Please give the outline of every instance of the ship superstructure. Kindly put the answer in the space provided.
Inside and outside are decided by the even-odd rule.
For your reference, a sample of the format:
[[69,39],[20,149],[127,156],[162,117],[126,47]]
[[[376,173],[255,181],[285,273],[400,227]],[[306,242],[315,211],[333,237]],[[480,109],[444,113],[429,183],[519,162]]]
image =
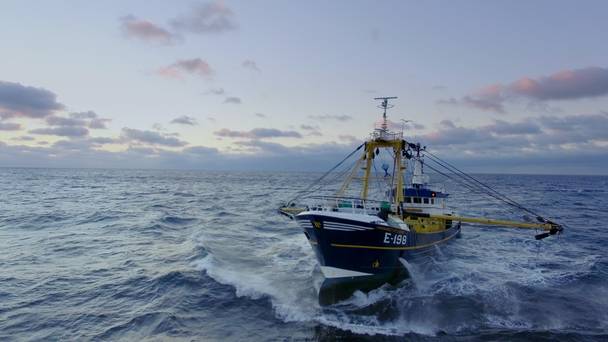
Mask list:
[[[541,238],[561,232],[562,227],[537,215],[538,222],[530,223],[457,216],[447,205],[448,194],[444,191],[431,186],[428,175],[424,173],[426,149],[421,144],[407,141],[401,132],[391,131],[386,109],[392,108],[388,101],[397,97],[375,98],[382,101],[380,107],[383,111],[382,120],[367,140],[335,167],[343,165],[345,161],[359,153],[352,165],[338,175],[344,175],[344,181],[329,193],[315,184],[279,209],[281,213],[296,220],[314,251],[326,281],[324,286],[333,290],[343,285],[351,289],[371,289],[387,282],[393,282],[401,276],[408,261],[459,235],[462,222],[491,224],[545,230],[536,237]],[[332,295],[329,301],[339,299]],[[321,302],[328,302],[320,297]]]

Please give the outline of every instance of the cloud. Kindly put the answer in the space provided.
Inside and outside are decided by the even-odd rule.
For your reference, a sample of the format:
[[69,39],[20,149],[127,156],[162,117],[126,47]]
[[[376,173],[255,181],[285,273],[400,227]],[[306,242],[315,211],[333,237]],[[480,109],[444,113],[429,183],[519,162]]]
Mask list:
[[70,137],[81,137],[89,135],[89,131],[87,128],[79,126],[58,126],[60,127],[55,127],[35,129],[29,131],[30,134],[43,135],[50,135]]
[[546,134],[538,138],[540,144],[576,144],[598,142],[608,142],[608,130],[605,128],[608,127],[608,113],[603,112],[598,114],[576,115],[568,115],[560,117],[555,117],[543,116],[538,119],[539,124],[543,127],[543,130]]
[[224,103],[229,104],[241,104],[242,102],[242,100],[238,97],[227,97],[224,101]]
[[[599,67],[589,67],[584,69],[563,70],[548,76],[543,76],[536,78],[525,76],[516,81],[509,84],[495,84],[486,86],[471,94],[466,95],[459,99],[453,98],[438,101],[439,104],[461,104],[484,111],[506,113],[504,106],[505,102],[521,98],[529,100],[533,103],[551,100],[564,100],[590,98],[608,95],[608,69]],[[530,103],[528,107],[536,107]]]
[[525,77],[513,83],[509,86],[509,90],[515,94],[539,100],[553,100],[576,99],[603,96],[608,94],[608,69],[599,67],[588,67],[588,68],[569,70],[564,70],[548,76],[544,76],[536,79]]
[[303,125],[300,126],[301,129],[308,132],[307,135],[310,136],[323,136],[323,135],[320,130],[319,126],[303,124]]
[[96,149],[102,147],[102,145],[119,143],[120,141],[116,139],[104,137],[86,137],[84,138],[73,138],[69,140],[60,140],[55,142],[52,146],[54,148],[64,150],[80,151],[85,150]]
[[503,86],[499,84],[494,84],[482,88],[474,93],[464,96],[460,99],[451,98],[446,100],[439,100],[438,104],[447,104],[452,105],[461,104],[484,111],[492,111],[500,113],[505,113],[504,105],[505,97],[503,93]]
[[484,127],[491,132],[500,135],[512,135],[533,134],[537,134],[541,132],[541,129],[539,125],[530,120],[525,121],[521,122],[511,123],[501,120],[495,120],[493,124]]
[[107,129],[106,123],[110,122],[112,119],[103,118],[99,117],[94,111],[87,111],[85,112],[74,112],[69,114],[70,118],[75,119],[87,120],[87,126],[92,129]]
[[295,131],[285,131],[277,129],[269,128],[255,128],[249,131],[236,131],[225,128],[221,129],[221,130],[214,132],[215,135],[220,137],[237,138],[257,139],[272,138],[284,137],[297,138],[302,138],[301,134]]
[[106,123],[111,121],[111,119],[101,118],[97,118],[91,120],[88,127],[92,129],[107,129]]
[[174,63],[164,67],[158,68],[157,73],[161,76],[168,78],[181,79],[185,75],[189,75],[196,76],[204,78],[209,78],[215,73],[208,63],[200,58],[192,58],[194,59],[179,60]]
[[165,29],[147,20],[139,19],[131,15],[130,15],[120,18],[121,27],[126,36],[148,42],[168,45],[173,44],[176,40],[176,36],[172,33]]
[[315,126],[311,125],[304,124],[299,127],[303,130],[311,131],[318,130],[319,128],[319,126],[313,125]]
[[111,138],[107,137],[91,137],[87,139],[90,142],[94,145],[116,144],[120,143],[121,141],[118,139]]
[[0,131],[16,131],[21,130],[22,126],[21,125],[17,123],[5,122],[0,122]]
[[88,111],[84,112],[76,112],[70,113],[68,117],[66,117],[55,115],[48,116],[46,119],[46,123],[50,126],[58,126],[81,127],[87,127],[93,129],[106,129],[106,123],[111,121],[111,119],[101,118],[93,111]]
[[43,88],[39,88],[22,85],[19,83],[0,81],[0,111],[3,118],[16,117],[41,118],[51,115],[56,111],[64,109],[64,105],[57,101],[57,96],[50,91]]
[[175,124],[189,125],[192,126],[198,125],[196,118],[184,115],[183,115],[172,120],[170,123]]
[[[424,125],[413,122],[410,120],[404,120],[396,122],[389,119],[388,118],[387,123],[388,129],[391,131],[396,131],[396,132],[404,130],[406,131],[410,129],[422,130],[426,127]],[[380,123],[382,122],[381,120]]]
[[[194,146],[178,149],[169,149],[156,145],[134,145],[122,151],[109,151],[97,148],[92,138],[84,139],[69,139],[46,147],[36,147],[21,145],[11,145],[0,141],[0,165],[28,167],[89,167],[122,168],[189,169],[290,171],[325,171],[353,150],[355,142],[312,144],[290,147],[276,143],[256,140],[239,141],[232,144],[242,147],[242,151],[221,152],[212,147]],[[469,144],[463,143],[452,146],[428,146],[432,151],[447,159],[462,169],[472,172],[505,172],[552,173],[605,174],[608,167],[608,152],[606,145],[608,138],[594,136],[587,141],[572,145],[579,137],[569,135],[577,132],[572,130],[548,133],[550,137],[567,136],[566,144],[561,147],[553,141],[543,141],[545,127],[541,127],[541,134],[511,137],[491,134],[488,143],[478,142]],[[583,119],[586,134],[590,121],[605,123],[608,119],[602,114],[596,118],[592,115],[572,115],[564,120]],[[438,128],[449,129],[449,121]],[[481,131],[482,126],[469,129]]]
[[347,121],[352,120],[352,117],[348,115],[310,115],[309,118],[315,120],[319,120],[323,121],[328,120],[335,120],[343,122]]
[[500,90],[500,87],[496,85],[492,85],[484,88],[472,95],[467,95],[463,97],[461,101],[468,106],[486,111],[494,111],[500,113],[505,113],[503,103],[505,99]]
[[225,94],[225,90],[222,88],[213,88],[209,90],[204,94],[221,95]]
[[289,150],[289,148],[283,145],[278,143],[256,140],[250,140],[246,141],[238,141],[234,143],[241,146],[246,147],[245,151],[250,153],[255,152],[261,152],[265,154],[270,154],[275,155],[286,154]]
[[140,143],[172,147],[179,147],[187,145],[188,143],[179,139],[172,135],[153,131],[133,129],[124,127],[122,130],[121,138],[125,141]]
[[93,111],[87,111],[85,112],[73,112],[69,114],[70,117],[76,119],[94,119],[98,118],[98,115]]
[[193,7],[189,13],[177,17],[171,21],[171,25],[175,30],[192,33],[201,34],[216,34],[234,30],[237,26],[234,20],[234,12],[222,2],[217,1],[204,4],[200,4]]
[[242,65],[244,68],[259,72],[261,71],[257,65],[257,64],[255,61],[251,60],[248,59],[243,62]]
[[30,136],[19,136],[11,139],[11,140],[18,141],[34,141],[35,139],[34,137]]
[[502,156],[512,158],[522,155],[529,156],[533,155],[540,156],[547,154],[569,153],[606,150],[608,143],[608,131],[603,127],[608,127],[608,113],[584,114],[555,117],[544,116],[539,118],[530,117],[516,122],[508,122],[496,119],[492,124],[475,127],[465,127],[459,126],[448,120],[443,120],[437,129],[426,134],[412,137],[408,140],[419,141],[423,144],[428,144],[432,150],[442,152],[446,155],[496,159]]
[[219,150],[216,148],[207,147],[203,146],[193,146],[191,147],[186,148],[182,151],[185,153],[199,155],[213,155],[219,153]]
[[53,116],[46,117],[46,121],[48,125],[53,126],[85,126],[87,125],[87,121],[81,119],[73,118],[69,118],[57,116]]
[[344,141],[348,143],[360,142],[363,140],[351,135],[339,135],[338,138],[339,140]]
[[122,151],[109,151],[98,149],[89,141],[84,140],[78,141],[66,140],[47,147],[36,147],[20,145],[10,145],[0,142],[0,165],[30,167],[68,167],[123,168],[187,169],[201,169],[224,170],[228,169],[267,170],[316,170],[320,171],[330,167],[352,150],[352,146],[336,144],[289,147],[274,143],[256,142],[243,142],[242,146],[249,149],[251,153],[223,153],[214,148],[202,146],[187,147],[182,150],[169,150],[155,146],[134,146]]
[[71,138],[68,140],[59,140],[52,144],[52,147],[59,150],[80,151],[88,150],[102,147],[102,145],[111,144],[115,144],[120,143],[119,139],[110,138],[106,137],[77,137],[75,138]]
[[266,118],[266,115],[262,113],[261,113],[257,112],[259,113],[254,113],[255,116],[259,118]]

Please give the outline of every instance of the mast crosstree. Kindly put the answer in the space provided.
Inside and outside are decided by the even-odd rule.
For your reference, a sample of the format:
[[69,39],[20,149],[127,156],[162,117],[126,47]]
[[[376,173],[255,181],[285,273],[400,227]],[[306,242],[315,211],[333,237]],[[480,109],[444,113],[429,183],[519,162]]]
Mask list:
[[382,100],[381,104],[378,107],[383,109],[383,121],[382,126],[381,126],[384,131],[388,130],[387,113],[387,109],[393,108],[395,106],[393,105],[388,103],[388,100],[395,99],[399,98],[397,97],[376,97],[378,98],[374,98],[374,100]]

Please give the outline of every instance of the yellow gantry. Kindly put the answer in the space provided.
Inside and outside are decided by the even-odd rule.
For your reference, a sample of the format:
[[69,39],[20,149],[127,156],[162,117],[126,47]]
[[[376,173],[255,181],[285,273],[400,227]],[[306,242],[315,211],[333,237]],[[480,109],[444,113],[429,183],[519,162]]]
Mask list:
[[336,194],[337,197],[341,197],[344,193],[352,181],[360,167],[361,164],[365,158],[364,159],[365,153],[364,151],[364,153],[357,161],[355,165],[351,171],[349,175],[345,181],[342,185],[340,189]]
[[[536,239],[541,239],[549,235],[555,234],[563,230],[561,225],[548,221],[536,223],[523,222],[485,218],[467,217],[443,214],[435,214],[423,213],[420,208],[404,208],[404,173],[407,163],[403,165],[403,156],[406,148],[410,146],[403,138],[402,134],[393,133],[388,131],[386,117],[387,98],[379,98],[384,99],[383,106],[385,110],[382,129],[377,129],[371,139],[366,142],[364,152],[359,158],[340,188],[336,193],[336,197],[341,197],[355,178],[365,160],[362,189],[360,198],[366,200],[368,196],[371,171],[373,160],[376,156],[376,150],[380,148],[392,148],[394,155],[394,166],[393,179],[395,186],[393,200],[398,212],[392,214],[398,214],[415,232],[423,234],[431,234],[447,230],[452,226],[452,222],[460,222],[528,229],[541,229],[547,232],[537,235]],[[308,209],[307,207],[292,207],[283,207],[278,210],[292,219],[299,213]],[[333,246],[357,248],[366,246],[335,245]],[[315,221],[315,227],[320,229],[320,225]],[[408,249],[411,247],[400,247],[396,249]],[[377,249],[386,247],[373,247]]]
[[392,148],[395,156],[395,168],[393,177],[397,177],[396,192],[394,202],[397,205],[403,201],[403,180],[402,153],[405,144],[403,140],[387,140],[378,139],[374,140],[367,141],[365,151],[366,165],[363,180],[363,187],[361,195],[362,200],[367,198],[369,187],[369,181],[373,159],[375,156],[375,150],[379,148]]

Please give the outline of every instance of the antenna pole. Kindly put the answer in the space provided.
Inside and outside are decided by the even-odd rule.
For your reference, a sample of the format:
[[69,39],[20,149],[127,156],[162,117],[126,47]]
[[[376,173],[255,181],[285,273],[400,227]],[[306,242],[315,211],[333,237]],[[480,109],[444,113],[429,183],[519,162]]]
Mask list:
[[388,103],[388,100],[393,99],[397,99],[397,97],[376,97],[378,98],[374,98],[374,100],[382,100],[381,104],[380,104],[379,108],[383,109],[383,117],[382,130],[387,131],[388,129],[387,113],[387,109],[394,107]]

